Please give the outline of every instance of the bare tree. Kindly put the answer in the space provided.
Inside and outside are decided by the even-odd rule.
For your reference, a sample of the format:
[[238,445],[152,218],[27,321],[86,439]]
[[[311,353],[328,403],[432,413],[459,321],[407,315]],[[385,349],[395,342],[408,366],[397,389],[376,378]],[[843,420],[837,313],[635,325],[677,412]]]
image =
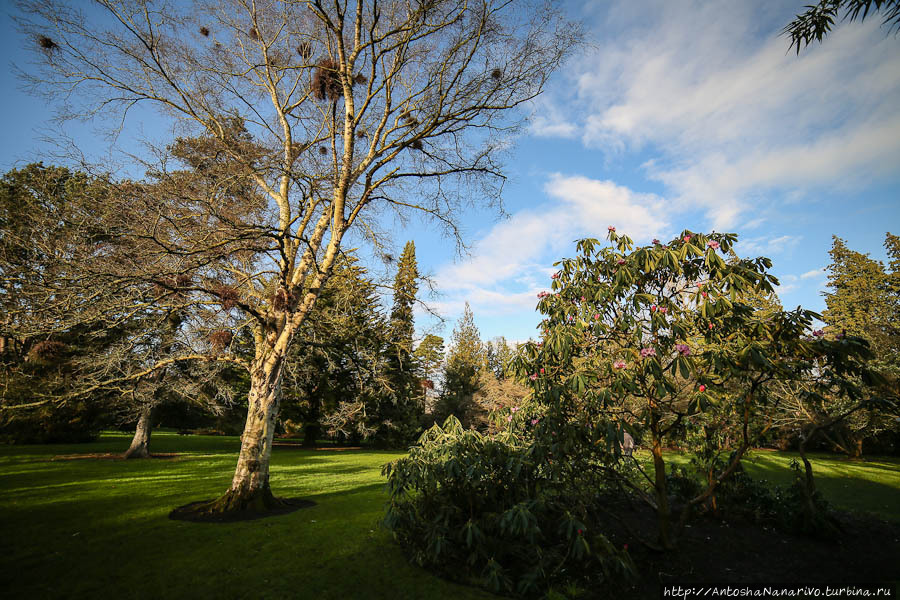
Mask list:
[[[269,459],[278,408],[284,358],[295,332],[309,313],[333,267],[345,238],[376,243],[385,214],[421,213],[435,220],[458,240],[457,217],[470,203],[498,203],[503,178],[498,158],[506,140],[523,122],[518,108],[539,94],[548,77],[580,40],[580,29],[565,21],[551,4],[506,0],[283,0],[239,0],[191,3],[101,0],[84,10],[53,0],[27,0],[21,4],[21,29],[32,38],[44,68],[27,75],[34,91],[55,98],[79,98],[63,106],[63,113],[126,117],[131,106],[154,103],[186,133],[205,135],[204,159],[192,165],[192,176],[170,171],[165,160],[155,172],[155,187],[134,195],[155,224],[140,235],[135,261],[139,278],[162,287],[164,298],[176,293],[222,308],[254,329],[255,355],[245,364],[251,375],[248,412],[239,459],[230,488],[221,498],[199,510],[211,512],[266,508],[276,502],[269,488]],[[227,171],[211,181],[204,172],[227,163]],[[173,357],[147,367],[150,372],[180,358]]]

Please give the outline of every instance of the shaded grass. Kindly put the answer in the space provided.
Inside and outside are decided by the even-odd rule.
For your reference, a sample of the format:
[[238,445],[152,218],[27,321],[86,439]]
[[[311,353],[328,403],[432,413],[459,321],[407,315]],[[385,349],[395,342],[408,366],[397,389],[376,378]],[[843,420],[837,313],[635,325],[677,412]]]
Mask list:
[[276,495],[312,499],[317,505],[291,514],[254,521],[219,524],[181,522],[168,519],[168,512],[178,506],[222,494],[229,484],[239,444],[237,438],[154,434],[154,452],[181,452],[176,459],[125,461],[95,459],[54,461],[56,454],[123,452],[131,439],[128,435],[106,434],[96,444],[0,447],[0,585],[5,597],[54,598],[120,597],[133,598],[490,598],[480,591],[449,583],[410,565],[387,532],[379,527],[385,496],[379,467],[402,453],[368,451],[330,452],[275,448],[272,463],[272,485]]

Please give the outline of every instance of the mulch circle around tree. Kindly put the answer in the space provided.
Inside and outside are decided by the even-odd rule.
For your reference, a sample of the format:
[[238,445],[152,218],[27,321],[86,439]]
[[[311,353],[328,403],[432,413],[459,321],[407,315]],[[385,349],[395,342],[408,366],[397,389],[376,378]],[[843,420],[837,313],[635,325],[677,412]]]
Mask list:
[[[126,459],[122,453],[83,453],[81,454],[55,455],[51,460],[56,461],[63,461],[89,459],[114,460],[141,460],[139,459]],[[182,456],[178,453],[153,453],[147,458],[154,459],[174,459]]]
[[264,511],[247,510],[243,511],[234,511],[222,514],[212,514],[198,513],[195,508],[214,501],[214,499],[194,502],[174,509],[169,514],[169,519],[201,523],[228,523],[255,520],[289,514],[305,508],[316,506],[315,502],[299,498],[279,498],[280,505]]

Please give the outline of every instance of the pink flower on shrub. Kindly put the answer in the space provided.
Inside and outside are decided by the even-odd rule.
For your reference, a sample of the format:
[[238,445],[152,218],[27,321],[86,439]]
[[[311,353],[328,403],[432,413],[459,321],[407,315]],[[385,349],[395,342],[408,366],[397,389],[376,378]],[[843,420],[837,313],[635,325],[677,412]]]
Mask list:
[[536,425],[539,421],[539,419],[537,418],[533,418],[531,421],[531,425]]
[[546,373],[545,372],[544,368],[540,368],[540,373],[542,374]]
[[660,240],[655,238],[652,241],[653,244],[658,245],[660,244]]
[[620,265],[622,265],[626,263],[626,260],[622,258],[620,258],[617,260],[617,264]]
[[708,297],[708,293],[706,291],[702,291],[701,293],[702,297],[706,298]]
[[663,314],[666,314],[667,312],[667,308],[665,307],[658,307],[658,311]]
[[585,301],[585,297],[583,296],[582,295],[580,299],[582,301],[580,302],[584,302]]
[[513,407],[510,409],[512,413],[514,413],[518,411],[520,409],[517,407]]
[[718,242],[716,241],[709,241],[707,245],[711,248],[714,249],[718,249],[720,246]]
[[601,317],[602,316],[598,313],[599,314],[594,314],[594,318],[595,320],[599,320]]
[[686,356],[690,355],[691,353],[690,347],[686,344],[677,344],[676,343],[675,348],[681,355]]
[[712,330],[714,326],[712,325],[714,324],[710,323],[708,325],[708,329],[711,330]]
[[512,418],[512,415],[508,415],[507,417],[507,421],[510,422],[511,422]]
[[617,229],[613,226],[608,226],[608,231],[611,232],[615,232],[616,230]]
[[655,305],[651,305],[650,310],[651,312],[655,312],[657,310],[657,306]]
[[529,376],[530,380],[535,381],[537,378],[538,377],[536,373]]
[[552,279],[558,279],[561,273],[557,272],[552,275],[551,276]]
[[623,369],[627,366],[625,361],[621,360],[617,360],[613,363],[613,367],[616,369]]
[[643,348],[640,352],[641,356],[645,358],[648,357],[652,356],[656,356],[656,352],[655,348]]
[[688,243],[691,239],[692,236],[690,235],[685,235],[683,239],[685,243]]
[[583,531],[582,529],[578,529],[578,531],[577,531],[579,536],[582,536],[583,535]]
[[820,337],[824,336],[824,331],[822,330],[815,330],[812,335],[816,337]]
[[702,384],[698,388],[700,392],[705,392],[706,390],[706,386]]
[[549,293],[545,291],[542,291],[536,295],[540,299],[547,297],[550,295]]

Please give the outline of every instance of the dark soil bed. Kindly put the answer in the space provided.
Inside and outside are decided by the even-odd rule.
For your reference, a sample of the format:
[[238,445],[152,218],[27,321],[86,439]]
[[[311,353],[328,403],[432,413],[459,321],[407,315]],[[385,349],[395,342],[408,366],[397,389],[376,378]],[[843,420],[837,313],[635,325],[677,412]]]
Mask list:
[[[683,584],[828,584],[891,583],[895,594],[900,580],[900,524],[887,522],[873,517],[834,513],[844,532],[837,540],[825,540],[784,532],[739,518],[725,519],[708,516],[696,518],[686,529],[677,551],[665,554],[654,551],[637,542],[621,523],[610,525],[609,537],[620,546],[628,543],[630,553],[638,567],[640,579],[623,597],[654,599],[661,598],[662,585]],[[650,513],[637,510],[626,514],[623,519],[633,531],[652,540],[655,523]]]
[[299,498],[279,498],[280,505],[264,511],[247,510],[243,511],[235,511],[222,514],[208,514],[198,513],[195,509],[201,505],[211,503],[213,499],[195,502],[176,508],[170,512],[169,518],[174,520],[209,523],[227,523],[259,519],[289,514],[304,508],[315,506],[315,502]]

